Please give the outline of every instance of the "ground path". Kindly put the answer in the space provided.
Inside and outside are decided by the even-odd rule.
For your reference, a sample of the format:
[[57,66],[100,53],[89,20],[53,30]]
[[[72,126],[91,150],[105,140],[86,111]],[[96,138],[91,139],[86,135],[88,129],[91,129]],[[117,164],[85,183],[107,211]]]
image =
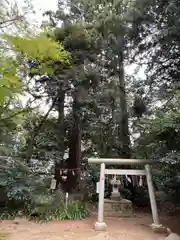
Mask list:
[[0,239],[6,240],[109,240],[146,240],[165,239],[162,235],[155,234],[148,226],[151,222],[151,218],[150,214],[143,214],[141,213],[132,218],[123,219],[113,218],[107,218],[106,221],[108,228],[106,232],[97,232],[93,230],[93,225],[96,219],[94,216],[86,220],[78,221],[57,221],[40,224],[32,222],[26,220],[10,221],[4,221],[0,222]]

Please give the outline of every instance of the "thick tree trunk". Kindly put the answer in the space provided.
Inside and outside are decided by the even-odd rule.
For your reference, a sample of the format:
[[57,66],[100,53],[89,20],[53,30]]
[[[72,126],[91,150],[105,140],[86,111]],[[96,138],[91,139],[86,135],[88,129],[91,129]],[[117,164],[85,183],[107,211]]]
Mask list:
[[123,50],[119,55],[119,84],[120,102],[121,116],[119,134],[119,139],[122,145],[121,146],[121,157],[126,158],[130,158],[131,156],[131,147],[129,130],[128,117],[127,103],[126,94],[125,84],[124,67],[124,57]]
[[79,111],[79,104],[77,100],[76,96],[74,97],[72,119],[72,124],[69,136],[69,157],[67,163],[69,171],[68,170],[67,186],[67,190],[68,192],[72,192],[73,190],[77,190],[77,188],[79,181],[80,173],[80,169],[81,149],[81,129]]

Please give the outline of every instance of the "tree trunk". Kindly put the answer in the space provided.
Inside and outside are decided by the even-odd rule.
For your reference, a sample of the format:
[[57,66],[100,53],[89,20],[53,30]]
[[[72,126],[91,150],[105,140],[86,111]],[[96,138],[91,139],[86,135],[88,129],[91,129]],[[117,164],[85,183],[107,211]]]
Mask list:
[[69,171],[68,170],[67,185],[67,191],[69,192],[73,192],[71,191],[76,190],[79,182],[80,173],[80,169],[81,149],[81,129],[79,111],[79,104],[77,100],[77,98],[75,95],[74,99],[72,113],[72,125],[70,130],[69,139],[69,157],[67,163]]
[[129,130],[128,117],[127,103],[126,94],[124,74],[124,54],[122,50],[121,53],[119,55],[119,85],[120,101],[121,117],[120,124],[119,139],[121,143],[121,156],[124,158],[130,158],[131,156],[131,147]]
[[60,170],[62,167],[63,169],[64,151],[64,139],[65,135],[64,122],[64,107],[65,95],[65,91],[61,88],[59,91],[57,102],[58,119],[57,120],[57,128],[56,137],[58,145],[59,153],[58,157],[55,160],[55,178],[57,182],[56,186],[58,187],[60,183],[62,183],[61,179]]

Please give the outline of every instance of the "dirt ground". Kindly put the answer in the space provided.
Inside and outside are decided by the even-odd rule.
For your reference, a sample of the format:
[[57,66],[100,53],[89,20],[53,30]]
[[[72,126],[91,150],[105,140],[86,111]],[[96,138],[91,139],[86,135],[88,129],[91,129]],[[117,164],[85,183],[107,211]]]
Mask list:
[[[90,218],[86,220],[78,221],[54,221],[42,224],[37,223],[28,221],[23,219],[14,221],[0,221],[0,240],[64,240],[115,240],[160,240],[165,238],[162,234],[156,234],[148,227],[151,222],[151,214],[140,213],[131,218],[124,219],[114,218],[106,218],[105,221],[108,227],[106,232],[96,232],[93,228],[94,223],[96,220],[95,216]],[[180,218],[175,221],[171,218],[165,220],[164,222],[166,226],[170,227],[168,224],[172,225],[175,229],[175,223],[177,224],[177,228],[179,231]],[[176,230],[172,230],[176,232]]]

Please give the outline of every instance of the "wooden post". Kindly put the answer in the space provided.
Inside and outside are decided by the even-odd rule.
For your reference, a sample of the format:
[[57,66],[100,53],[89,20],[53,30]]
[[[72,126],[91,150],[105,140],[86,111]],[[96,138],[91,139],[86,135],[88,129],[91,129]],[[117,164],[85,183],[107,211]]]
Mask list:
[[153,220],[153,225],[158,227],[159,225],[160,227],[160,223],[158,213],[157,206],[156,202],[154,189],[152,180],[151,169],[149,164],[146,164],[145,167],[146,172],[147,176],[147,182],[149,194],[151,207]]
[[100,175],[100,179],[99,183],[100,182],[99,186],[100,186],[99,192],[99,196],[98,211],[98,222],[96,222],[95,227],[95,229],[100,231],[105,230],[107,226],[106,225],[104,222],[104,197],[105,181],[105,164],[103,163],[101,163]]

